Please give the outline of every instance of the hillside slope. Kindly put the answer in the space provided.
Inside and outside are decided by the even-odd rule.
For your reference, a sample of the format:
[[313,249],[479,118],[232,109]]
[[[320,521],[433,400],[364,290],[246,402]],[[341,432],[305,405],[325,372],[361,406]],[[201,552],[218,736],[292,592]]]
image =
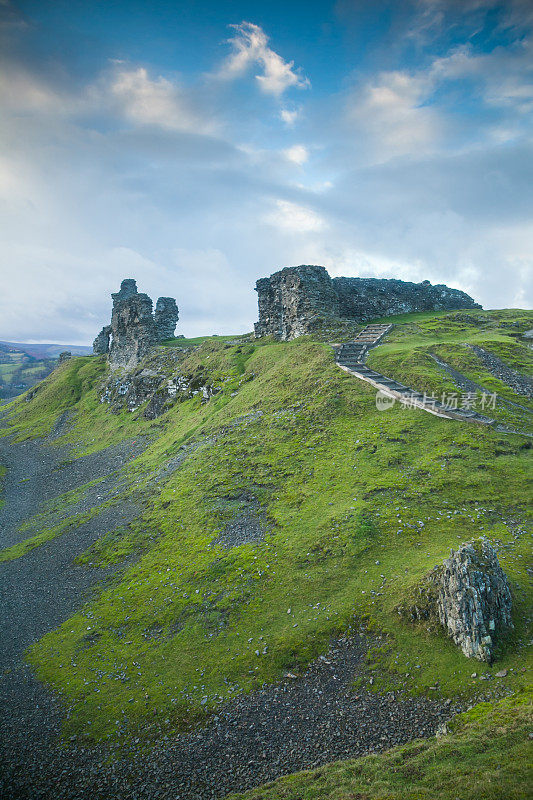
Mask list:
[[[72,467],[90,455],[133,441],[142,451],[108,482],[102,473],[90,481],[85,473],[76,487],[53,497],[19,527],[14,543],[0,553],[0,560],[12,562],[75,533],[82,524],[121,504],[134,503],[139,512],[130,522],[101,532],[77,561],[89,571],[114,566],[115,572],[74,615],[34,643],[26,655],[42,680],[58,691],[69,709],[63,733],[80,741],[141,742],[170,738],[239,697],[270,684],[302,675],[311,660],[327,653],[333,638],[345,633],[366,632],[366,656],[354,676],[357,691],[379,696],[392,691],[397,699],[415,697],[458,706],[527,689],[531,678],[524,648],[528,640],[531,599],[527,569],[530,550],[527,536],[531,443],[527,436],[435,417],[423,412],[399,407],[377,411],[374,389],[337,369],[330,345],[306,337],[287,343],[242,338],[234,340],[173,341],[146,364],[146,370],[160,369],[161,382],[181,376],[189,387],[201,387],[179,398],[154,421],[143,416],[146,403],[131,411],[101,401],[107,366],[101,358],[76,358],[58,368],[28,397],[19,398],[6,409],[4,432],[22,442],[40,436],[43,448],[69,447]],[[532,327],[531,314],[517,311],[417,315],[397,323],[387,342],[372,352],[370,359],[381,371],[423,391],[459,390],[429,354],[433,352],[512,404],[497,406],[496,416],[519,431],[528,429],[531,401],[492,375],[463,343],[477,343],[523,374],[531,369],[530,352],[520,341],[520,333]],[[445,636],[401,621],[395,608],[422,576],[460,543],[483,534],[494,543],[513,589],[515,630],[491,667],[467,660]],[[233,788],[255,784],[250,778]]]

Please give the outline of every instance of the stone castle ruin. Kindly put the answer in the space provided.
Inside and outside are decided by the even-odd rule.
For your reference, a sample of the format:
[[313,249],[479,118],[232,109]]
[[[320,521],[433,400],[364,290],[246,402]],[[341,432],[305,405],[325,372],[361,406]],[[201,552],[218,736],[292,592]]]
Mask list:
[[[255,325],[255,337],[271,335],[280,340],[290,340],[302,335],[322,330],[329,325],[341,322],[361,323],[381,317],[413,312],[481,308],[472,298],[462,291],[442,285],[431,285],[428,280],[418,284],[392,279],[330,277],[324,266],[302,265],[283,269],[257,281],[259,320]],[[179,313],[175,298],[159,297],[154,312],[152,301],[148,295],[138,292],[135,279],[124,279],[118,292],[112,294],[113,302],[111,324],[104,327],[94,340],[93,351],[96,355],[107,355],[112,371],[121,368],[127,371],[135,368],[150,352],[153,346],[173,337]]]
[[148,295],[137,291],[136,281],[132,279],[124,279],[118,292],[112,294],[113,304],[111,323],[103,328],[93,342],[93,352],[97,355],[107,355],[112,369],[123,368],[127,370],[134,368],[150,351],[153,346],[173,336],[179,316],[179,311],[174,298],[160,296],[153,313],[153,303]]
[[287,267],[266,278],[259,279],[256,284],[258,294],[259,320],[255,325],[256,337],[271,335],[280,340],[290,340],[302,335],[312,333],[329,322],[343,320],[360,323],[381,317],[413,312],[482,308],[472,298],[462,291],[442,285],[433,285],[428,281],[415,283],[392,279],[330,277],[324,266],[302,265],[294,267]]

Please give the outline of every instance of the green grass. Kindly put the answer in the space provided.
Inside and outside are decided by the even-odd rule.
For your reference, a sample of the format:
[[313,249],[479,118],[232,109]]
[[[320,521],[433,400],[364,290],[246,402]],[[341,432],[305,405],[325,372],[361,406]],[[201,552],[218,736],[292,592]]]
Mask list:
[[22,351],[9,351],[0,344],[0,397],[8,397],[20,393],[20,385],[30,387],[52,371],[56,363],[55,359],[47,358],[37,359],[28,355]]
[[18,530],[39,527],[39,532],[15,544],[0,550],[0,563],[7,562],[22,557],[35,548],[60,536],[71,530],[76,529],[88,522],[103,511],[120,502],[120,498],[114,497],[113,499],[102,503],[86,511],[68,516],[55,524],[39,524],[38,519],[47,515],[36,515]]
[[215,335],[195,337],[189,338],[185,337],[181,338],[173,338],[166,340],[161,344],[165,347],[175,347],[179,348],[184,347],[198,346],[207,342],[212,342],[216,343],[223,342],[234,342],[240,339],[245,339],[250,338],[250,334],[242,334],[240,335],[225,336],[223,335]]
[[[459,395],[459,406],[463,392],[432,358],[433,354],[485,389],[488,394],[496,393],[511,402],[533,410],[533,402],[522,395],[518,395],[501,381],[490,374],[479,358],[467,345],[472,344],[479,345],[503,359],[511,367],[527,374],[531,372],[533,357],[530,350],[517,340],[517,336],[533,324],[533,313],[513,310],[495,311],[496,312],[476,311],[444,313],[435,316],[428,313],[407,315],[391,319],[396,325],[380,346],[369,352],[368,364],[385,375],[400,381],[411,388],[434,395],[439,399],[454,392]],[[521,430],[532,431],[531,415],[526,411],[511,407],[498,399],[495,409],[489,408],[488,415],[503,423]],[[479,404],[477,410],[484,412]]]
[[356,800],[446,800],[527,800],[530,796],[533,774],[529,736],[531,729],[531,697],[523,693],[495,704],[479,705],[456,721],[454,734],[426,741],[419,740],[377,755],[337,762],[312,771],[298,773],[245,793],[232,795],[227,800]]

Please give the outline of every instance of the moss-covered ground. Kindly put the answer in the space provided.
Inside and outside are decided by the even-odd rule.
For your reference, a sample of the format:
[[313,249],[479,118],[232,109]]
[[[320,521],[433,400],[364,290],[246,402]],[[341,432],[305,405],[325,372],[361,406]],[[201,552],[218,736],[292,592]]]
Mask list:
[[[65,733],[120,740],[177,730],[214,709],[223,700],[303,668],[310,659],[326,651],[331,636],[355,623],[383,633],[382,646],[371,651],[359,682],[373,689],[474,700],[523,690],[532,680],[525,650],[529,635],[531,596],[527,572],[530,544],[525,531],[531,494],[531,439],[396,406],[385,413],[376,410],[374,389],[336,368],[331,347],[307,337],[289,343],[211,338],[185,346],[181,368],[187,375],[200,371],[222,390],[205,403],[198,396],[175,405],[155,422],[125,411],[113,415],[98,397],[106,366],[102,358],[78,358],[60,365],[28,402],[24,397],[9,405],[9,431],[19,438],[47,435],[66,410],[72,426],[60,441],[71,441],[80,455],[141,434],[148,436],[148,449],[128,466],[129,490],[143,496],[145,510],[140,521],[101,539],[80,560],[88,565],[115,564],[137,553],[137,560],[69,620],[36,643],[27,655],[40,677],[60,691],[72,706]],[[446,637],[400,620],[395,608],[412,586],[457,545],[484,534],[495,544],[513,589],[515,629],[493,666],[473,664]],[[460,353],[464,342],[478,342],[526,370],[528,360],[518,335],[533,324],[525,311],[414,315],[400,320],[386,342],[370,354],[373,366],[423,391],[457,390],[426,352],[444,346]],[[269,523],[265,541],[224,549],[213,544],[228,520],[228,508],[252,494]],[[423,777],[438,756],[434,745],[415,745],[411,762]],[[152,480],[158,469],[193,443],[181,467],[161,483]],[[365,762],[369,778],[379,769],[377,756]],[[462,759],[459,751],[447,754],[446,769]],[[327,797],[309,792],[265,797]],[[408,797],[367,791],[362,797]],[[520,747],[510,732],[508,746],[518,754]],[[391,755],[387,767],[392,775],[396,756]],[[504,679],[495,676],[503,667],[509,671]]]

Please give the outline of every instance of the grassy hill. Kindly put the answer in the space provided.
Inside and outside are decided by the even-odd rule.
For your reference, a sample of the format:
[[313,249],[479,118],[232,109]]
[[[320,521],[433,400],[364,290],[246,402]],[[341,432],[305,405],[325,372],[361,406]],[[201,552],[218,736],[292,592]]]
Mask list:
[[[506,796],[523,797],[523,712],[494,711],[493,699],[512,694],[523,697],[531,683],[531,662],[526,659],[532,594],[528,578],[531,459],[531,438],[398,407],[378,412],[373,388],[338,369],[329,344],[306,337],[291,342],[213,337],[193,342],[174,340],[152,360],[166,366],[166,376],[198,377],[217,391],[206,402],[200,394],[175,404],[157,420],[143,419],[142,411],[111,413],[99,394],[108,369],[103,358],[76,358],[59,367],[41,383],[30,402],[20,397],[8,406],[7,430],[20,439],[46,435],[66,411],[71,427],[56,441],[73,443],[77,457],[125,440],[146,436],[146,450],[130,464],[118,499],[135,499],[143,509],[136,522],[103,537],[79,559],[88,567],[122,563],[123,569],[68,621],[35,644],[27,654],[42,679],[59,691],[72,706],[64,734],[107,740],[156,737],[174,732],[214,711],[222,701],[300,671],[315,657],[326,652],[332,636],[358,626],[379,636],[356,683],[370,691],[459,699],[472,704],[487,698],[492,706],[452,739],[407,747],[404,751],[325,768],[317,778],[309,773],[250,794],[252,798],[414,797],[401,787],[410,773],[397,765],[407,758],[421,787],[418,797],[431,797],[431,775],[449,775],[486,738],[489,755],[498,736],[517,791]],[[473,312],[414,315],[398,318],[388,339],[370,354],[371,366],[418,389],[434,393],[459,390],[431,353],[510,403],[498,403],[493,416],[509,427],[531,432],[531,400],[493,376],[466,345],[478,344],[521,372],[531,374],[531,353],[520,337],[533,323],[531,312]],[[492,667],[467,660],[448,638],[400,620],[395,607],[428,570],[448,556],[451,548],[482,534],[494,542],[513,589],[515,629]],[[1,560],[17,558],[55,536],[66,536],[80,521],[74,506],[89,484],[71,496],[62,496],[24,527],[20,543],[0,553]],[[229,548],[227,540],[238,521],[252,517],[265,536]],[[472,763],[455,789],[440,797],[474,797],[462,790],[472,779]]]

